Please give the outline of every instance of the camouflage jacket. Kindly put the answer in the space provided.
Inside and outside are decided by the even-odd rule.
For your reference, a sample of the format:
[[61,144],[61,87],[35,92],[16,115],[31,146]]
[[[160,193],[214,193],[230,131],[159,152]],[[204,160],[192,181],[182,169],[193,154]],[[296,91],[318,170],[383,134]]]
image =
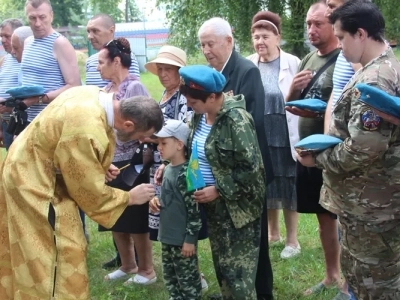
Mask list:
[[[262,158],[257,139],[254,122],[251,116],[245,109],[244,95],[232,96],[225,95],[224,105],[218,113],[217,117],[205,142],[205,153],[216,182],[216,188],[221,196],[216,200],[216,214],[225,205],[227,209],[235,227],[240,228],[253,221],[259,218],[262,212],[265,194],[265,173]],[[203,115],[195,114],[190,125],[192,131],[189,138],[189,147],[191,146],[193,135]]]
[[384,53],[359,70],[345,88],[334,109],[328,134],[339,138],[344,141],[335,147],[321,153],[316,157],[317,167],[323,169],[325,191],[326,195],[322,195],[321,205],[340,216],[351,217],[360,221],[377,222],[393,219],[400,219],[400,128],[385,121],[373,112],[370,107],[358,100],[359,92],[354,86],[358,83],[364,83],[375,86],[392,95],[399,95],[400,71],[400,64],[390,48]]

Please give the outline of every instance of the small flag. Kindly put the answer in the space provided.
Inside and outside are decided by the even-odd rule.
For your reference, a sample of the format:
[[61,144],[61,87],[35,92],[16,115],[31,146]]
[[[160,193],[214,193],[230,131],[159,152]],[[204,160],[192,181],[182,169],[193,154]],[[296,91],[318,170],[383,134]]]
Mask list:
[[197,147],[197,141],[193,144],[191,156],[189,162],[187,171],[186,175],[187,189],[189,192],[192,191],[205,187],[205,183],[201,172],[199,166]]

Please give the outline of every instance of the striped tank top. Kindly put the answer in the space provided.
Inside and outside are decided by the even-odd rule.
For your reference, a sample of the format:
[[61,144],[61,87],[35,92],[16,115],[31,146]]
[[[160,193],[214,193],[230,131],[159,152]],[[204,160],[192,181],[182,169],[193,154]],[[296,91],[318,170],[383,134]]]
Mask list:
[[341,51],[337,59],[334,70],[333,75],[332,82],[333,80],[333,91],[332,106],[332,111],[340,97],[344,88],[350,80],[354,74],[355,73],[351,64],[347,61],[343,55],[343,52]]
[[[33,42],[25,46],[22,57],[21,67],[22,73],[22,85],[42,85],[46,93],[53,91],[65,86],[65,82],[58,62],[54,56],[53,49],[55,40],[61,35],[56,32],[55,32],[44,38],[34,39]],[[27,112],[28,114],[28,121],[31,122],[48,104],[35,104],[28,108]]]
[[[19,86],[18,79],[18,75],[20,71],[20,64],[11,54],[7,54],[4,58],[3,62],[0,68],[0,98],[6,98],[11,96],[4,91],[10,88]],[[7,113],[3,113],[1,117],[5,120],[9,120],[11,114]]]
[[205,123],[205,117],[204,113],[194,133],[192,143],[197,142],[198,153],[199,167],[205,182],[206,186],[215,185],[215,179],[212,173],[211,168],[207,160],[205,150],[205,146],[206,140],[211,130],[212,126]]
[[[102,88],[106,86],[110,81],[102,79],[99,72],[97,71],[98,61],[98,53],[95,53],[87,59],[86,64],[86,85],[94,85],[100,88]],[[131,55],[131,62],[132,60],[131,66],[129,70],[129,74],[131,74],[136,75],[139,79],[140,77],[139,66],[135,56],[132,52]]]

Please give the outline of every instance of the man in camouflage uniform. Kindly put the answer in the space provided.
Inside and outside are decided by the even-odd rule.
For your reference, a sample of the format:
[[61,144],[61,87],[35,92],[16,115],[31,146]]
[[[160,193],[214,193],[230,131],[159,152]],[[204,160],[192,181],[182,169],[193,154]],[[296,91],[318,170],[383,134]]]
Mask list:
[[400,158],[400,128],[383,120],[368,106],[358,100],[360,92],[354,87],[358,83],[365,83],[379,88],[392,95],[399,95],[400,64],[389,47],[385,43],[383,37],[385,22],[378,8],[367,0],[353,0],[345,4],[332,13],[330,17],[336,35],[341,43],[343,54],[349,62],[362,64],[362,68],[348,84],[334,109],[328,134],[343,139],[342,143],[315,156],[297,157],[304,166],[316,166],[324,170],[324,181],[330,196],[321,205],[339,216],[342,236],[341,243],[342,248],[341,259],[342,271],[358,299],[400,299]]
[[[204,144],[204,154],[203,161],[210,168],[214,184],[208,184],[205,177],[207,186],[201,190],[194,193],[194,200],[200,203],[204,203],[206,213],[209,236],[216,276],[220,286],[222,298],[228,300],[252,300],[257,299],[255,284],[259,253],[261,230],[261,222],[260,217],[262,212],[265,193],[265,175],[261,153],[258,145],[254,122],[250,114],[246,111],[244,95],[230,96],[222,93],[225,82],[225,77],[217,71],[206,66],[183,67],[179,71],[185,83],[181,85],[180,92],[187,97],[188,106],[192,107],[195,113],[190,124],[192,131],[189,137],[188,147],[190,153],[193,141],[201,148],[198,136],[202,135],[204,126],[211,127]],[[202,154],[199,149],[199,162],[202,163]]]

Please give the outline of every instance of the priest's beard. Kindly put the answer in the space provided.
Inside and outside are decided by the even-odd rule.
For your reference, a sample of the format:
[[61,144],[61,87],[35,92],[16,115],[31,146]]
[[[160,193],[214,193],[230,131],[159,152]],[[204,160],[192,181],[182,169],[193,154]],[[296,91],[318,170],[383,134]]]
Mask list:
[[136,139],[134,138],[136,134],[136,130],[130,132],[126,132],[119,130],[115,129],[116,136],[119,141],[123,142],[127,142]]

